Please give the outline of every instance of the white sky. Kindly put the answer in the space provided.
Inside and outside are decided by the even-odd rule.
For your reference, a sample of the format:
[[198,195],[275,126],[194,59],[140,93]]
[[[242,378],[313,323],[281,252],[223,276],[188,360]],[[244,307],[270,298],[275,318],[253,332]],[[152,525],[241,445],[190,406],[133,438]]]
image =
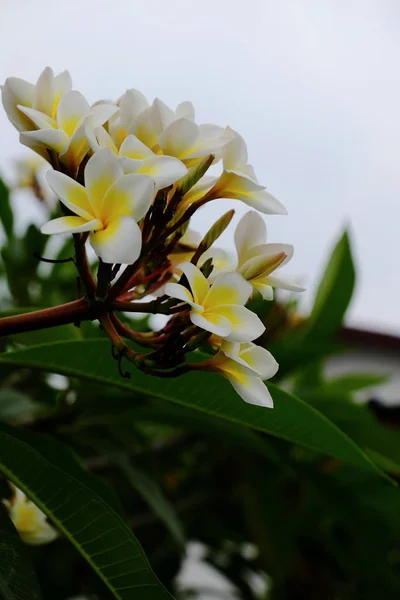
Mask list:
[[[400,253],[400,112],[400,3],[395,0],[204,0],[193,2],[189,0],[68,0],[2,0],[0,30],[0,82],[12,74],[33,81],[47,64],[57,72],[66,68],[72,73],[74,84],[92,102],[99,98],[116,98],[128,87],[138,88],[151,99],[156,95],[173,106],[185,99],[193,100],[199,121],[233,126],[245,137],[259,180],[288,207],[289,217],[268,216],[270,240],[294,243],[296,255],[285,272],[303,277],[308,289],[304,297],[305,306],[310,301],[315,283],[331,244],[345,225],[350,227],[359,270],[357,293],[349,314],[349,322],[400,333],[399,305],[400,277],[398,264]],[[4,170],[20,152],[16,132],[0,110],[0,166]],[[200,214],[195,224],[203,231],[208,227],[207,210],[219,215],[233,204],[222,200]],[[248,208],[236,202],[237,218]],[[231,243],[226,233],[223,241]]]

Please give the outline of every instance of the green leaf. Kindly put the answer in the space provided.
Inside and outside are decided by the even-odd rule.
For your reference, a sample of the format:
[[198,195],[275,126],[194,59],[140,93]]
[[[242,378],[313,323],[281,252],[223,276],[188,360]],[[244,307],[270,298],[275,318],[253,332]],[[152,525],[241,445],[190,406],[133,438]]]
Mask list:
[[372,387],[384,383],[388,378],[388,374],[358,373],[353,373],[348,375],[344,375],[327,381],[324,385],[331,391],[346,393],[355,391],[366,388]]
[[378,454],[397,465],[397,473],[400,466],[400,431],[388,428],[379,422],[367,405],[362,405],[356,404],[350,401],[344,401],[336,396],[331,392],[325,396],[323,392],[317,392],[306,395],[306,399],[321,411],[321,412],[335,423],[348,435],[353,439],[372,456],[372,452]]
[[167,527],[175,540],[179,546],[184,547],[185,543],[185,539],[182,525],[174,509],[155,480],[146,473],[132,464],[125,456],[119,455],[111,458],[124,474],[132,486],[143,498],[147,502],[154,512]]
[[44,437],[29,435],[25,432],[2,425],[0,425],[0,471],[19,488],[43,511],[75,546],[103,580],[115,597],[120,600],[129,600],[136,595],[144,600],[166,600],[171,597],[156,578],[138,541],[119,512],[118,505],[112,498],[110,493],[106,500],[104,491],[97,481],[85,474],[64,446]]
[[22,541],[9,518],[5,507],[0,502],[0,600],[40,600],[42,597],[36,575],[30,560],[30,557],[26,547]]
[[346,231],[336,245],[331,255],[318,288],[312,311],[308,320],[306,334],[308,338],[313,337],[319,338],[332,336],[342,324],[344,316],[350,302],[353,293],[355,282],[355,270],[352,257],[349,238]]
[[0,388],[0,421],[18,419],[29,419],[39,411],[42,409],[41,405],[36,403],[27,395],[15,389],[4,387],[6,388]]
[[175,192],[178,195],[183,196],[200,180],[210,167],[214,160],[214,155],[209,155],[203,159],[200,163],[189,169],[186,175],[182,178],[180,180]]
[[14,233],[13,231],[14,221],[13,214],[10,202],[10,195],[9,190],[0,178],[0,220],[8,239],[12,238]]
[[162,379],[144,374],[132,367],[133,377],[129,380],[120,377],[117,365],[110,355],[108,340],[87,340],[79,342],[61,342],[34,347],[6,354],[0,355],[0,361],[93,380],[101,383],[108,384],[146,396],[152,396],[179,404],[245,425],[334,457],[359,467],[384,476],[383,472],[368,458],[356,444],[332,423],[316,410],[299,399],[272,385],[269,385],[276,407],[272,410],[249,405],[242,401],[223,377],[213,373],[193,372],[178,378]]

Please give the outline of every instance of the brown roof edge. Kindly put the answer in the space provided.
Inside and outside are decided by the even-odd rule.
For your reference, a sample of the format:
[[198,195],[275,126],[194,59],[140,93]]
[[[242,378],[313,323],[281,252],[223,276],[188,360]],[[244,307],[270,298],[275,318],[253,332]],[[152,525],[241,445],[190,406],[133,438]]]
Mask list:
[[349,327],[344,327],[338,332],[337,341],[356,346],[364,346],[385,349],[391,351],[398,351],[400,356],[400,337],[395,335]]

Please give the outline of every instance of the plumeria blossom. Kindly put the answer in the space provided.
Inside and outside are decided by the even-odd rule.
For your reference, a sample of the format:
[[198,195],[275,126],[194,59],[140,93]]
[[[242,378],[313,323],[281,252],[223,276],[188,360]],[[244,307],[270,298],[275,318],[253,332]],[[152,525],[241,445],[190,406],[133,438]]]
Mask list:
[[47,174],[48,183],[61,201],[74,215],[57,218],[43,225],[41,231],[46,234],[90,232],[90,242],[97,255],[106,263],[118,263],[131,264],[139,257],[141,249],[141,231],[137,223],[145,216],[151,204],[154,193],[154,183],[149,176],[142,174],[133,174],[125,175],[119,160],[109,149],[105,148],[94,154],[85,167],[85,187],[71,178],[59,172],[49,170]]
[[278,370],[279,366],[270,352],[263,348],[258,346],[253,343],[235,343],[223,341],[219,351],[209,362],[209,368],[218,372],[225,376],[229,381],[241,398],[248,403],[265,407],[273,408],[273,401],[268,389],[262,381],[274,376]]
[[2,500],[8,510],[9,515],[22,540],[26,543],[32,545],[39,545],[46,544],[54,540],[58,537],[58,533],[49,523],[45,514],[31,501],[30,501],[22,491],[13,485],[14,496],[9,500]]
[[107,147],[113,151],[119,158],[125,174],[136,173],[148,174],[154,181],[157,190],[167,187],[171,185],[184,176],[187,172],[187,167],[176,157],[157,155],[134,135],[130,134],[125,137],[119,146],[119,141],[122,137],[119,131],[114,129],[114,136],[106,131],[105,127],[99,127],[92,130],[88,123],[87,132],[87,136],[92,149],[95,152],[103,147]]
[[71,77],[68,71],[64,71],[55,77],[51,67],[46,67],[37,80],[36,84],[30,83],[22,79],[15,77],[11,77],[7,79],[2,87],[2,99],[3,105],[9,119],[19,131],[24,131],[33,130],[37,128],[36,124],[21,109],[21,107],[33,109],[42,113],[51,119],[55,119],[58,105],[62,97],[72,89],[72,84]]
[[[193,165],[200,159],[211,154],[218,154],[228,138],[225,130],[221,127],[209,124],[197,125],[194,120],[194,109],[192,104],[186,101],[179,104],[174,111],[157,97],[150,106],[144,96],[135,90],[128,90],[119,101],[120,109],[120,125],[129,133],[133,133],[143,144],[157,153],[177,158],[189,166]],[[121,137],[118,126],[114,125],[114,130]]]
[[250,284],[244,280],[236,273],[229,273],[220,275],[211,286],[200,270],[191,263],[187,262],[177,266],[185,274],[191,290],[178,283],[167,283],[164,290],[167,295],[182,301],[190,305],[190,318],[193,324],[203,329],[230,341],[251,341],[257,338],[264,332],[265,328],[258,316],[253,313],[244,306],[251,294],[252,289]]
[[304,291],[304,289],[288,279],[275,274],[274,271],[290,261],[293,255],[293,246],[288,244],[265,243],[267,239],[267,229],[263,218],[256,211],[249,211],[242,218],[238,224],[234,236],[238,259],[237,271],[257,290],[261,293],[264,299],[269,300],[273,299],[273,288],[279,288],[295,292]]
[[209,194],[213,198],[228,198],[239,200],[265,214],[287,214],[286,208],[274,197],[266,191],[265,187],[259,184],[252,166],[248,164],[247,146],[243,138],[236,132],[228,127],[225,133],[227,142],[222,147],[223,172],[220,177],[204,176],[185,196],[183,206],[188,205],[202,198],[205,194]]
[[[300,291],[299,286],[274,273],[293,256],[293,246],[268,243],[265,223],[255,210],[267,214],[286,214],[286,208],[260,185],[248,160],[247,147],[242,137],[230,127],[196,123],[193,105],[184,101],[173,110],[157,97],[151,103],[139,90],[129,89],[117,100],[100,100],[90,106],[82,94],[73,89],[68,71],[55,76],[48,67],[34,84],[12,77],[2,87],[2,101],[10,120],[20,132],[20,141],[48,161],[53,168],[47,171],[47,182],[61,203],[62,215],[44,224],[41,231],[47,235],[68,233],[74,235],[74,262],[85,294],[75,301],[34,313],[1,318],[3,328],[10,333],[69,323],[98,320],[111,343],[121,376],[130,376],[121,367],[122,359],[148,375],[175,377],[192,370],[216,371],[226,377],[244,401],[262,406],[272,406],[272,400],[262,380],[275,375],[278,365],[268,351],[251,343],[264,333],[265,327],[259,317],[245,306],[256,290],[266,299],[273,299],[273,288]],[[209,226],[203,238],[190,229],[191,218],[204,204],[220,198],[239,200],[254,208],[240,220],[235,233],[236,257],[214,244],[230,224],[234,211],[230,210]],[[117,317],[122,312],[158,314],[170,317],[162,329],[143,333]],[[34,162],[20,168],[19,186],[29,186],[40,200],[44,199]],[[193,363],[186,354],[201,348],[206,341],[219,350],[211,359]],[[88,240],[100,261],[92,266],[86,252]],[[8,508],[27,507],[16,492],[16,499]],[[213,168],[222,158],[222,174],[214,176]],[[45,261],[56,262],[60,259],[39,257]],[[126,340],[135,342],[133,348]]]
[[118,109],[116,105],[101,103],[91,108],[85,98],[80,92],[73,90],[62,96],[58,104],[54,118],[36,109],[18,105],[20,112],[30,119],[35,126],[35,131],[21,131],[20,136],[21,143],[46,156],[42,149],[54,151],[58,155],[61,162],[71,167],[72,171],[75,171],[90,148],[86,129],[88,124],[95,129],[107,121]]

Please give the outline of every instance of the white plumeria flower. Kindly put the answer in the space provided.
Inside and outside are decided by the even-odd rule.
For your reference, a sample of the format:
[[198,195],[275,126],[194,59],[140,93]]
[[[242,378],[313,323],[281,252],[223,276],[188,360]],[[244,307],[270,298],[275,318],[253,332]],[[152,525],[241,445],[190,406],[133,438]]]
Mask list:
[[128,90],[119,101],[120,109],[120,123],[128,132],[132,133],[149,148],[165,155],[175,157],[189,165],[210,154],[218,154],[227,140],[225,129],[210,124],[198,125],[194,122],[194,109],[192,104],[187,101],[180,103],[174,111],[158,98],[150,105],[142,94],[136,90]]
[[90,232],[90,242],[97,255],[106,263],[115,263],[132,264],[139,257],[141,249],[141,231],[137,223],[144,217],[151,205],[154,194],[154,182],[148,175],[134,174],[125,175],[119,160],[109,149],[105,148],[94,154],[85,167],[85,187],[60,172],[48,170],[47,179],[54,192],[65,206],[76,215],[57,218],[43,225],[41,232],[47,234]]
[[279,366],[272,354],[265,349],[252,343],[234,343],[223,341],[220,350],[209,362],[211,368],[225,376],[229,381],[241,398],[248,403],[265,407],[273,408],[273,401],[268,389],[262,381],[274,376],[278,370]]
[[58,537],[57,531],[48,523],[46,515],[31,501],[27,497],[23,492],[14,485],[10,484],[14,492],[14,496],[9,500],[2,500],[8,510],[10,518],[23,541],[28,544],[33,545],[39,545],[46,544],[54,540]]
[[224,129],[216,125],[208,124],[198,125],[188,118],[181,118],[172,122],[163,132],[159,138],[158,144],[163,153],[168,155],[175,156],[190,166],[194,164],[199,160],[211,154],[218,155],[226,141]]
[[50,149],[57,153],[61,162],[68,166],[75,171],[90,148],[86,131],[88,124],[93,128],[98,127],[107,121],[119,109],[116,105],[101,103],[91,107],[80,92],[74,90],[63,95],[57,106],[55,116],[51,117],[36,109],[18,105],[19,110],[31,120],[36,127],[36,131],[24,131],[20,133],[20,142],[43,155],[43,149]]
[[204,176],[184,197],[183,207],[199,200],[210,191],[213,198],[227,198],[236,199],[241,201],[265,214],[287,214],[286,208],[274,197],[266,191],[265,187],[259,184],[252,166],[248,164],[247,146],[242,136],[228,127],[225,132],[225,139],[229,140],[222,146],[223,174],[219,177]]
[[190,304],[190,318],[193,324],[205,330],[231,341],[251,341],[257,338],[264,332],[265,328],[259,317],[244,306],[252,292],[252,286],[236,273],[228,273],[219,276],[211,286],[200,270],[191,263],[187,262],[177,266],[183,272],[189,282],[190,290],[178,283],[167,283],[165,287],[165,294]]
[[287,244],[265,243],[267,239],[267,229],[263,218],[255,211],[249,211],[242,218],[237,225],[234,236],[238,257],[237,271],[261,293],[264,299],[273,300],[273,287],[297,292],[304,291],[304,289],[288,279],[272,273],[278,268],[291,261],[294,250],[292,245]]
[[46,67],[37,80],[36,84],[30,83],[22,79],[15,77],[11,77],[7,79],[2,87],[2,99],[3,105],[9,119],[19,131],[25,131],[36,129],[36,125],[32,121],[27,115],[23,113],[19,107],[32,108],[44,114],[53,119],[55,118],[58,104],[63,95],[71,91],[72,83],[69,71],[64,71],[55,77],[51,67]]
[[167,156],[157,155],[134,135],[130,134],[125,137],[120,145],[118,143],[122,136],[120,130],[114,129],[114,137],[107,132],[104,127],[99,127],[92,131],[88,124],[87,131],[88,140],[94,153],[104,146],[110,148],[115,154],[119,156],[125,174],[134,173],[140,173],[149,175],[154,181],[157,190],[170,186],[183,177],[187,172],[187,168],[178,158]]

